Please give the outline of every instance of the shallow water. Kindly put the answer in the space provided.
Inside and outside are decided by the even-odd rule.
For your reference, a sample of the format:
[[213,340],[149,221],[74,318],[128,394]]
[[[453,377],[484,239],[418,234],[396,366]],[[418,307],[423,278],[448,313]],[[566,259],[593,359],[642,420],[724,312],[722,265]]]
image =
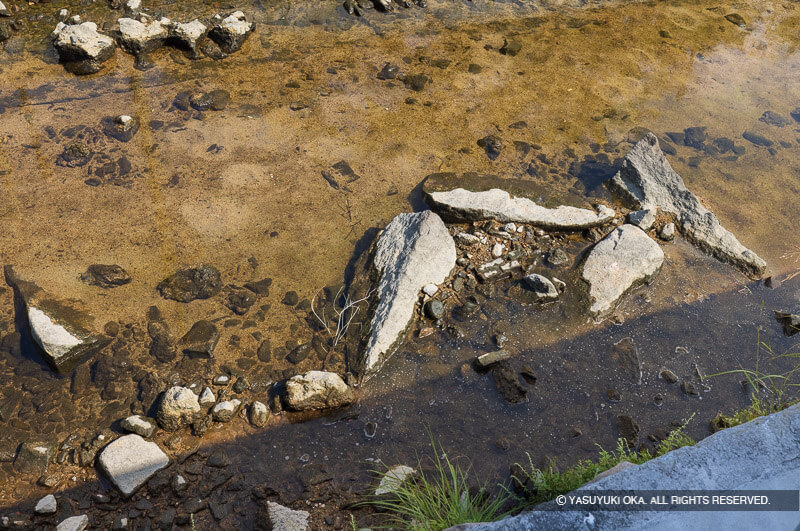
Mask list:
[[[769,262],[769,274],[783,279],[799,268],[800,236],[796,230],[800,132],[789,114],[798,104],[797,5],[757,1],[736,8],[748,23],[744,29],[730,23],[716,4],[691,2],[592,6],[431,2],[429,8],[351,18],[336,3],[240,4],[260,25],[241,51],[221,61],[191,61],[166,47],[152,54],[154,69],[134,70],[132,58],[119,51],[100,74],[80,78],[66,74],[44,39],[54,20],[28,20],[29,36],[7,43],[0,53],[0,216],[2,261],[60,297],[82,299],[100,323],[117,320],[127,332],[125,344],[90,361],[93,379],[84,386],[53,376],[29,344],[14,350],[12,290],[2,292],[0,331],[7,339],[0,362],[2,404],[16,403],[0,435],[3,450],[35,436],[61,442],[69,434],[104,430],[130,411],[145,411],[152,397],[139,395],[141,387],[204,381],[222,372],[245,375],[264,396],[267,382],[321,365],[315,355],[295,366],[282,358],[289,349],[312,338],[305,312],[280,303],[287,290],[310,300],[325,286],[342,284],[351,260],[396,213],[422,208],[419,183],[432,172],[476,172],[526,180],[554,196],[579,201],[612,201],[601,185],[644,127],[659,135],[705,125],[709,140],[726,136],[747,151],[736,158],[677,145],[669,160],[688,185],[740,240]],[[769,291],[680,242],[665,246],[668,260],[653,286],[630,295],[609,323],[590,323],[573,300],[536,310],[506,297],[502,285],[484,319],[460,324],[468,339],[455,341],[442,333],[409,342],[364,389],[359,418],[327,426],[324,419],[296,425],[274,417],[268,429],[256,431],[240,422],[211,431],[202,444],[224,443],[238,466],[250,455],[266,457],[248,478],[270,475],[277,491],[289,490],[301,453],[339,465],[374,457],[407,462],[428,443],[427,427],[446,446],[474,461],[483,474],[502,479],[525,452],[572,461],[614,444],[616,414],[631,413],[646,433],[697,413],[688,430],[699,439],[715,412],[735,410],[748,402],[735,377],[720,377],[699,400],[655,379],[663,366],[688,379],[696,362],[706,375],[752,364],[757,343],[756,326],[769,330],[777,351],[791,348],[770,318],[771,310],[797,308],[797,279]],[[271,293],[242,318],[231,314],[219,297],[183,304],[159,298],[155,285],[182,266],[203,262],[217,266],[227,284],[272,277]],[[508,406],[498,397],[490,377],[459,369],[491,345],[486,326],[507,320],[516,364],[530,363],[539,376],[526,404]],[[145,312],[157,304],[179,338],[198,318],[216,320],[222,334],[213,362],[156,363],[146,350]],[[645,378],[640,387],[623,380],[608,358],[613,342],[632,336],[643,361]],[[178,91],[230,90],[232,101],[223,111],[181,111],[172,105]],[[78,279],[91,263],[118,263],[134,277],[127,286],[104,291]],[[9,507],[45,493],[4,463],[1,503]],[[143,125],[132,141],[123,144],[102,135],[101,119],[123,113],[138,117]],[[75,134],[84,134],[96,153],[84,168],[64,168],[54,163]],[[375,76],[388,61],[405,74],[425,74],[432,80],[420,93]],[[321,174],[343,159],[361,177],[335,190]],[[178,6],[167,3],[157,8],[175,18],[211,14],[222,7],[212,3]],[[505,149],[492,161],[475,142],[490,134],[501,136]],[[65,467],[58,489],[74,487],[68,476],[95,482],[94,470]],[[71,8],[88,19],[112,21],[117,15],[97,4],[90,9]],[[773,140],[772,150],[751,144],[740,136],[749,129]],[[275,353],[267,364],[254,356],[263,338],[269,338]],[[769,109],[792,122],[780,128],[758,120]],[[505,38],[523,45],[517,56],[499,54]],[[55,3],[25,7],[25,16],[57,11]],[[567,246],[573,259],[589,244],[573,238]],[[622,393],[623,401],[610,405],[604,397],[611,386]],[[363,437],[366,421],[379,423],[375,439]],[[174,452],[200,443],[187,433]],[[510,441],[506,454],[492,445],[501,435]],[[111,162],[117,169],[98,178],[98,170]],[[652,405],[653,392],[664,394],[663,406]],[[130,172],[119,172],[122,157],[130,163]],[[95,129],[74,133],[76,124]]]

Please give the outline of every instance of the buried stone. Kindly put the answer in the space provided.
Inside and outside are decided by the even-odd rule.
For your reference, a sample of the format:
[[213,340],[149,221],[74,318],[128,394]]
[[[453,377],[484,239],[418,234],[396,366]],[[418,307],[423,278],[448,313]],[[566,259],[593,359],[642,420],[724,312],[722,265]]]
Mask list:
[[14,290],[15,295],[21,303],[32,336],[45,360],[57,373],[64,374],[70,372],[80,360],[93,354],[105,347],[112,339],[95,329],[94,319],[73,301],[62,301],[47,293],[35,284],[21,279],[11,266],[5,266],[5,280]]
[[743,246],[736,237],[724,228],[714,214],[707,210],[685,185],[682,178],[674,171],[661,150],[656,135],[648,134],[627,154],[618,173],[606,183],[609,189],[634,209],[658,209],[677,217],[677,227],[683,236],[698,247],[719,259],[758,277],[762,276],[766,268],[766,263],[752,251]]
[[105,288],[111,288],[128,284],[131,280],[130,276],[120,265],[111,265],[93,264],[88,267],[86,272],[80,277],[83,282]]
[[202,264],[201,265],[180,270],[158,284],[157,289],[163,298],[185,303],[198,299],[207,299],[218,293],[222,286],[221,276],[217,269],[210,265]]
[[140,122],[137,118],[126,115],[121,115],[114,117],[108,117],[102,120],[102,126],[106,135],[119,141],[124,142],[129,142],[138,131],[140,126]]
[[505,401],[512,403],[519,403],[527,401],[527,389],[520,383],[518,374],[513,369],[507,360],[493,364],[491,371],[494,381],[498,391]]
[[206,320],[200,320],[194,324],[188,332],[183,336],[179,342],[179,346],[185,354],[191,357],[197,357],[212,358],[214,350],[220,336],[216,325]]

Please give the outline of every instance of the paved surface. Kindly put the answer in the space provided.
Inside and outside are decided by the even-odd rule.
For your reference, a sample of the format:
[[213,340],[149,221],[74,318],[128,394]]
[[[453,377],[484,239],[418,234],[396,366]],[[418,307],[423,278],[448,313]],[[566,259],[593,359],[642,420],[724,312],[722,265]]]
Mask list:
[[[593,483],[589,489],[800,489],[800,405],[796,405],[782,412],[716,433],[692,447],[682,448],[639,466],[633,466]],[[646,529],[687,531],[716,529],[737,530],[800,530],[800,512],[598,512],[594,513],[539,511],[529,512],[494,523],[463,526],[471,531],[564,530],[603,530]]]

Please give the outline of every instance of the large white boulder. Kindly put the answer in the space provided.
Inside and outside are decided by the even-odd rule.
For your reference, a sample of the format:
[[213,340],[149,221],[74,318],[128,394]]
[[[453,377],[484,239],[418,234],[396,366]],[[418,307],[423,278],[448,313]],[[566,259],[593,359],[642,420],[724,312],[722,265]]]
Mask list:
[[396,349],[413,317],[414,309],[422,288],[429,284],[437,285],[443,283],[451,273],[457,259],[455,244],[441,218],[430,210],[417,213],[403,213],[394,218],[379,237],[375,245],[371,266],[379,278],[376,289],[377,305],[371,319],[369,339],[362,358],[363,369],[366,374],[374,372]]
[[164,393],[161,399],[157,412],[156,418],[158,423],[164,430],[171,431],[177,431],[189,425],[199,418],[201,414],[201,407],[199,403],[198,397],[192,390],[185,387],[177,386],[173,386]]
[[639,228],[633,225],[626,224],[616,229],[594,246],[585,260],[581,277],[588,285],[589,303],[589,312],[595,317],[603,317],[610,313],[625,294],[637,286],[650,281],[658,272],[663,264],[664,254],[658,244]]
[[720,260],[734,265],[755,276],[761,277],[766,269],[765,261],[740,243],[734,235],[724,228],[714,214],[705,208],[698,199],[685,185],[682,178],[674,171],[661,150],[655,134],[647,133],[626,156],[619,171],[607,184],[608,188],[623,199],[630,207],[638,210],[659,209],[675,217],[680,233],[688,240]]

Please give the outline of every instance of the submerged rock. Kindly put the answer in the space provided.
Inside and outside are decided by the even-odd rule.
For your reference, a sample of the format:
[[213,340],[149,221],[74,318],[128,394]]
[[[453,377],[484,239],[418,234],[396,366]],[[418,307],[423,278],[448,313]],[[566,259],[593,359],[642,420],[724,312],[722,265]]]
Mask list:
[[486,353],[481,355],[476,358],[476,363],[478,367],[483,368],[487,368],[496,363],[509,359],[512,355],[507,351],[502,349],[497,351]]
[[59,54],[60,61],[65,64],[69,70],[77,74],[85,74],[94,73],[102,69],[102,64],[114,54],[115,46],[114,40],[110,37],[97,32],[97,25],[92,22],[86,22],[79,24],[67,24],[59,22],[52,34],[54,41],[54,46]]
[[162,397],[157,412],[157,420],[159,425],[166,431],[177,431],[189,425],[200,417],[201,413],[201,408],[197,396],[192,390],[185,387],[175,386],[167,390]]
[[156,443],[146,441],[140,436],[136,434],[130,434],[121,437],[107,445],[102,451],[98,459],[99,466],[112,483],[117,487],[124,497],[129,497],[158,471],[169,465],[169,458]]
[[642,367],[640,357],[634,341],[632,337],[626,337],[613,345],[613,350],[612,357],[616,360],[620,367],[629,377],[631,381],[639,385],[642,383]]
[[38,476],[44,474],[48,467],[51,460],[55,453],[53,445],[43,442],[24,442],[20,447],[14,460],[14,468],[17,472],[34,476]]
[[416,473],[415,469],[405,465],[396,465],[388,470],[386,473],[382,475],[380,482],[374,494],[378,496],[395,492],[405,481]]
[[693,193],[687,189],[682,179],[672,168],[659,147],[657,138],[652,134],[647,134],[626,156],[619,171],[608,183],[609,190],[617,194],[633,208],[640,209],[660,209],[664,212],[676,216],[680,232],[692,243],[721,260],[732,264],[752,274],[760,277],[766,269],[766,263],[752,251],[744,247],[733,234],[723,228],[714,214],[707,210]]
[[334,373],[319,371],[311,371],[303,375],[297,375],[289,379],[286,383],[286,394],[285,401],[288,408],[299,411],[334,408],[350,404],[355,400],[353,390],[344,382],[340,376]]
[[221,276],[218,270],[210,265],[203,264],[198,266],[182,269],[158,284],[157,288],[162,297],[180,302],[187,303],[197,299],[207,299],[218,293],[222,286]]
[[618,302],[628,291],[652,279],[658,272],[663,264],[664,254],[658,244],[648,237],[646,233],[637,227],[626,224],[616,229],[593,247],[585,261],[581,277],[588,285],[590,312],[594,317],[603,317],[612,312]]
[[129,53],[137,56],[153,52],[164,44],[168,36],[168,29],[162,22],[170,23],[169,19],[162,19],[145,22],[131,18],[120,18],[118,21],[120,34],[119,41],[121,47]]
[[183,336],[179,342],[179,346],[186,355],[194,357],[199,357],[212,358],[215,348],[220,336],[216,325],[206,320],[200,320],[194,324],[188,332]]
[[137,118],[126,115],[120,115],[118,116],[105,118],[102,123],[103,129],[106,135],[119,141],[124,142],[130,141],[138,131],[140,126],[140,122]]
[[542,302],[550,301],[558,299],[559,293],[556,287],[548,278],[538,274],[529,274],[523,278],[523,285],[532,292],[537,301]]
[[[217,43],[223,52],[229,54],[238,51],[244,43],[251,32],[255,29],[255,25],[247,21],[246,17],[242,11],[236,11],[223,19],[210,31],[209,37]],[[221,19],[220,14],[215,17]]]
[[502,361],[492,366],[491,372],[498,391],[505,400],[510,403],[519,403],[527,401],[527,389],[520,383],[518,374],[507,361]]
[[511,197],[509,193],[499,189],[493,189],[481,192],[471,192],[462,188],[444,192],[428,192],[427,197],[429,205],[445,219],[456,221],[474,221],[492,219],[502,222],[526,223],[547,229],[560,230],[579,230],[605,224],[614,218],[614,211],[602,205],[595,211],[563,205],[553,209],[545,208],[526,198],[518,197]]
[[775,311],[774,314],[776,320],[782,325],[784,334],[787,336],[792,336],[800,332],[800,315],[777,311]]
[[107,345],[112,339],[95,328],[94,318],[77,306],[76,301],[62,301],[47,293],[33,283],[20,279],[11,266],[5,266],[6,280],[22,303],[31,334],[45,360],[57,373],[64,374],[70,372],[80,360],[93,354]]
[[275,531],[306,531],[308,528],[310,515],[307,511],[293,510],[271,501],[267,501],[267,510],[269,521],[269,528]]
[[130,276],[120,265],[113,265],[93,264],[88,267],[86,272],[81,276],[81,280],[89,284],[98,286],[104,288],[111,288],[124,285],[132,281]]
[[446,280],[455,265],[456,255],[455,244],[442,220],[430,210],[425,212],[399,214],[389,224],[377,240],[372,258],[372,269],[379,277],[375,295],[377,303],[371,319],[369,339],[361,361],[361,369],[366,373],[374,372],[392,354],[407,328],[414,314],[414,309],[421,289],[428,284],[440,284]]

